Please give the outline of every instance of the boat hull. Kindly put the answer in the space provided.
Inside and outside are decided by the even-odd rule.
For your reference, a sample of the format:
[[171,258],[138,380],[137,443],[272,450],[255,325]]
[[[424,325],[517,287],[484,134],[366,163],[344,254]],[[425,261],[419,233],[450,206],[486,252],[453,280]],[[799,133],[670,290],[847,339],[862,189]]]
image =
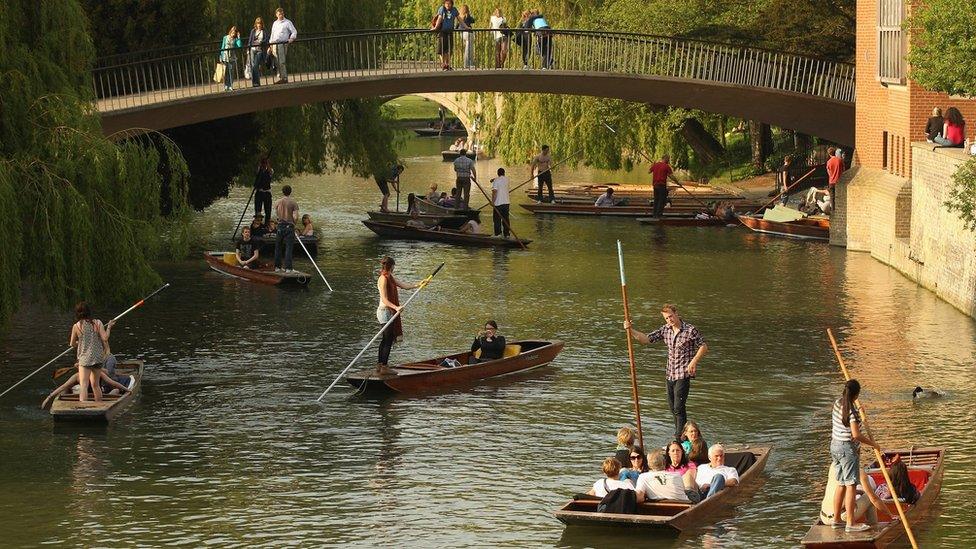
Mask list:
[[[522,351],[516,356],[470,365],[466,364],[470,353],[466,352],[438,357],[422,362],[408,363],[393,368],[399,375],[392,376],[388,375],[382,376],[370,371],[362,371],[349,374],[346,379],[349,384],[364,391],[375,392],[423,393],[472,384],[481,380],[519,373],[543,366],[553,361],[563,348],[564,342],[557,341],[525,340],[509,342],[510,345],[522,345]],[[438,366],[447,358],[456,360],[463,365],[455,368],[446,368]]]
[[421,214],[452,216],[460,215],[477,222],[481,224],[480,215],[481,211],[476,209],[457,209],[440,206],[424,199],[417,199],[417,205]]
[[135,377],[135,383],[132,390],[121,395],[104,395],[101,402],[88,401],[80,402],[77,394],[62,394],[55,398],[51,404],[50,413],[56,422],[87,422],[102,423],[112,421],[131,406],[141,389],[144,361],[140,360],[128,360],[117,363],[116,370],[118,374],[127,375]]
[[[446,162],[452,162],[461,156],[459,151],[442,151],[442,160]],[[473,160],[476,160],[476,153],[468,152],[464,155]]]
[[446,130],[439,130],[436,128],[415,128],[414,131],[420,137],[467,137],[467,130],[463,128]]
[[223,260],[224,254],[230,252],[218,252],[210,251],[203,254],[211,269],[226,275],[262,284],[284,287],[307,287],[312,277],[307,273],[296,271],[292,273],[275,273],[272,265],[267,263],[261,264],[260,268],[246,269],[228,264]]
[[533,241],[525,239],[519,240],[499,238],[486,235],[477,235],[444,230],[421,229],[404,225],[363,220],[363,224],[379,236],[385,238],[430,241],[461,245],[484,247],[519,248],[526,246]]
[[829,218],[806,218],[791,222],[776,222],[749,215],[736,216],[743,225],[756,232],[789,237],[824,241],[829,240]]
[[725,226],[729,224],[737,225],[739,221],[728,221],[713,217],[705,219],[701,219],[693,217],[665,217],[657,218],[652,217],[648,218],[638,218],[637,221],[643,225],[660,226],[693,227],[718,226]]
[[[590,203],[573,203],[565,202],[547,203],[533,202],[520,204],[525,209],[536,214],[595,216],[630,217],[636,217],[643,218],[650,217],[654,214],[652,205],[626,205],[607,207],[598,207]],[[664,217],[692,217],[703,209],[699,206],[677,207],[665,207]]]
[[[428,227],[432,227],[436,225],[450,229],[458,229],[468,221],[467,217],[463,215],[420,214],[417,218],[421,221]],[[404,224],[411,219],[410,215],[404,212],[388,212],[370,211],[366,213],[372,221],[382,222],[396,224]]]

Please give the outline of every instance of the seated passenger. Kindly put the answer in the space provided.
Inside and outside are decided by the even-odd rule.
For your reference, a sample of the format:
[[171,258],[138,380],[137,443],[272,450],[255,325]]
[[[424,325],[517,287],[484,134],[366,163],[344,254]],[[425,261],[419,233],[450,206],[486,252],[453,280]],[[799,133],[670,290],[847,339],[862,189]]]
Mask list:
[[480,234],[480,226],[474,219],[466,221],[460,228],[459,226],[458,232],[466,234]]
[[425,223],[420,219],[420,215],[418,209],[413,209],[410,213],[410,219],[406,221],[405,226],[410,227],[422,229],[427,228]]
[[697,491],[698,487],[696,482],[697,466],[694,462],[689,461],[681,442],[674,440],[667,445],[667,454],[665,470],[680,474],[684,483],[685,489],[693,489]]
[[689,460],[693,462],[698,466],[709,461],[707,445],[696,422],[688,420],[686,423],[682,433],[683,440],[682,445],[684,448]]
[[723,220],[729,223],[735,222],[736,218],[733,204],[728,201],[720,201],[716,207],[714,212],[714,216]]
[[431,201],[438,205],[443,205],[444,201],[448,200],[448,196],[446,192],[441,192],[439,196],[439,197]]
[[267,232],[265,227],[263,223],[263,218],[260,214],[253,219],[250,226],[251,232],[251,238],[259,239],[263,237]]
[[619,429],[616,436],[618,444],[616,449],[615,458],[622,464],[630,462],[631,451],[636,444],[637,436],[633,429],[625,426]]
[[594,206],[599,207],[611,207],[616,205],[616,202],[613,197],[614,191],[613,187],[608,187],[604,194],[603,194],[595,201]]
[[249,269],[257,266],[260,245],[251,238],[251,228],[245,227],[242,232],[242,237],[237,243],[235,253],[238,266],[247,269]]
[[702,499],[697,491],[685,489],[681,475],[665,470],[665,459],[664,452],[659,449],[648,455],[648,463],[649,471],[641,474],[636,484],[637,498],[639,503],[646,499],[655,500],[671,500],[690,503],[698,503]]
[[711,497],[727,486],[731,487],[738,484],[739,476],[735,468],[724,465],[725,452],[724,445],[716,444],[708,449],[709,463],[697,466],[696,481],[703,498]]
[[[504,336],[497,336],[497,324],[494,320],[490,320],[485,323],[484,330],[479,333],[472,343],[468,364],[475,364],[499,359],[503,357],[506,344]],[[480,358],[474,357],[474,352],[479,349],[481,350],[481,354]]]
[[442,207],[451,208],[456,208],[459,202],[457,194],[458,188],[452,188],[451,192],[449,197],[443,198],[439,203]]
[[300,236],[309,237],[314,235],[314,229],[311,218],[309,214],[304,214],[301,219],[302,227],[300,234]]
[[[828,189],[819,189],[815,187],[811,187],[800,204],[799,209],[809,215],[815,215],[821,212],[829,214],[830,195]],[[817,196],[824,196],[823,200],[819,200]]]
[[270,220],[266,227],[266,231],[265,236],[272,234],[276,235],[277,225],[277,221],[275,220]]
[[640,475],[649,471],[647,463],[647,455],[642,446],[635,444],[631,448],[627,454],[627,466],[621,469],[619,476],[620,480],[628,479],[636,485],[637,480]]
[[602,468],[605,478],[596,481],[588,492],[589,495],[603,498],[611,491],[617,489],[623,489],[634,490],[634,487],[629,480],[622,481],[617,478],[622,464],[613,457],[608,457],[603,461]]
[[439,202],[438,201],[440,197],[447,196],[443,193],[437,193],[437,187],[438,187],[436,183],[432,183],[429,188],[429,192],[425,198],[429,201],[435,203]]
[[[106,359],[104,369],[108,379],[114,381],[118,384],[124,386],[127,390],[131,390],[134,386],[135,378],[132,376],[117,374],[117,360],[114,354],[109,354]],[[117,385],[110,385],[107,380],[102,379],[103,393],[108,394],[119,394],[120,391]]]
[[[854,522],[864,518],[868,524],[876,524],[878,520],[877,510],[887,513],[889,512],[875,494],[876,485],[873,480],[862,468],[859,472],[859,481],[856,486],[857,494],[855,501],[855,513]],[[834,520],[833,513],[834,498],[839,486],[837,467],[832,463],[829,468],[826,488],[820,511],[820,519],[823,524],[842,528],[846,527],[846,512],[843,511],[839,520]]]
[[[889,476],[897,494],[900,499],[909,504],[915,504],[920,496],[919,491],[910,481],[907,467],[901,460],[899,455],[896,455],[889,466]],[[894,499],[886,482],[880,485],[876,487],[875,494],[882,499]]]

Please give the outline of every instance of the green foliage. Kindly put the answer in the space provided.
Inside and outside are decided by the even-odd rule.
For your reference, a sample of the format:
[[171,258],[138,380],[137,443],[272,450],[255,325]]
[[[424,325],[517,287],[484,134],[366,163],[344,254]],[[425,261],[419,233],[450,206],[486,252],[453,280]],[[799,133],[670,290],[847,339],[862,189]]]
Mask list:
[[976,231],[976,157],[961,165],[952,178],[952,184],[945,206],[951,211],[958,212],[965,224],[966,228],[972,231]]
[[[20,284],[29,282],[35,292],[55,305],[64,306],[79,299],[116,301],[138,295],[160,281],[148,262],[161,255],[186,253],[186,168],[172,143],[147,137],[115,143],[104,138],[90,102],[92,93],[88,72],[94,51],[84,27],[76,23],[85,19],[76,0],[10,0],[0,5],[0,35],[5,53],[0,60],[0,196],[17,217],[0,250],[0,322],[6,321],[18,305]],[[168,204],[169,216],[161,215],[161,197]],[[167,168],[161,171],[161,155],[165,155]]]
[[912,43],[909,53],[909,63],[911,67],[911,78],[928,89],[955,95],[976,96],[976,4],[971,0],[925,0],[912,14],[907,25],[911,29]]

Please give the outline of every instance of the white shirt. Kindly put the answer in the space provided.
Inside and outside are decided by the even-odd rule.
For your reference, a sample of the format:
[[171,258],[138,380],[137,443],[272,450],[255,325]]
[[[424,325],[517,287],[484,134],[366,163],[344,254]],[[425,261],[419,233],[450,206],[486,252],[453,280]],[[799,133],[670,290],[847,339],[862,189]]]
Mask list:
[[611,195],[604,193],[597,199],[594,205],[598,207],[611,207],[615,205],[615,201]]
[[735,468],[724,465],[714,468],[709,464],[702,464],[697,467],[696,479],[696,483],[700,486],[707,484],[711,484],[712,478],[717,474],[721,474],[725,477],[726,481],[733,480],[738,481],[739,478],[737,470]]
[[637,482],[637,490],[644,492],[646,498],[651,499],[664,499],[691,502],[684,490],[682,478],[678,473],[665,471],[650,471],[639,475]]
[[[615,489],[622,489],[635,490],[629,479],[623,481],[606,478],[597,481],[594,483],[593,488],[594,492],[597,497],[605,497],[608,493],[606,489],[607,487],[611,491]],[[605,489],[604,482],[606,482],[606,487]]]
[[[502,24],[507,24],[506,18],[502,17],[497,17],[493,15],[490,18],[490,28],[493,29],[500,29]],[[499,30],[498,30],[493,33],[495,39],[498,40],[502,39],[504,37],[503,33]]]
[[297,37],[298,33],[292,22],[288,18],[284,18],[281,20],[275,20],[271,29],[270,41],[272,44],[286,42]]
[[496,197],[494,203],[495,206],[510,204],[509,180],[507,176],[498,176],[492,183],[492,188],[496,193]]

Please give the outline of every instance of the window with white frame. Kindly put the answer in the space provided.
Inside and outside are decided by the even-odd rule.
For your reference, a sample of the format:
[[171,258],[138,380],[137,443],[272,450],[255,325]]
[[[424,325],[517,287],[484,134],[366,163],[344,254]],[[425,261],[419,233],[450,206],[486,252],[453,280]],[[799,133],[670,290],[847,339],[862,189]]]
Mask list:
[[902,26],[904,18],[904,0],[878,0],[878,79],[884,83],[904,84],[906,79],[905,42],[905,36]]

